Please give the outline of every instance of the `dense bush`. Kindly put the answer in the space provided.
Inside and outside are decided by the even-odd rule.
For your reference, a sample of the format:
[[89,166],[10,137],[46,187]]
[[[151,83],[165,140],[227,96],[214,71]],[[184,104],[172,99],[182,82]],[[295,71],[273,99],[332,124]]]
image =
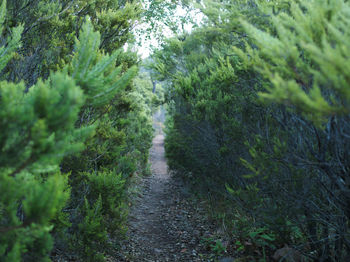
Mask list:
[[345,0],[311,1],[205,1],[201,7],[205,18],[203,26],[188,34],[168,40],[155,55],[154,69],[158,74],[158,78],[166,83],[170,117],[167,124],[166,151],[170,167],[178,171],[211,199],[227,231],[235,242],[237,249],[250,255],[260,248],[261,252],[256,257],[268,256],[285,245],[292,246],[308,259],[320,261],[345,261],[350,254],[349,221],[349,171],[348,152],[349,138],[346,131],[349,124],[348,113],[349,72],[348,68],[349,34],[348,22],[350,6]]
[[121,47],[130,39],[130,29],[140,12],[139,4],[132,1],[9,1],[6,15],[6,1],[1,2],[0,23],[2,29],[0,63],[1,74],[0,93],[0,120],[1,125],[0,146],[1,150],[0,165],[0,261],[47,261],[51,259],[72,259],[88,261],[103,261],[110,247],[118,245],[118,240],[125,231],[125,221],[127,213],[125,192],[132,174],[145,172],[147,168],[148,151],[152,140],[151,106],[140,85],[136,86],[131,82],[137,73],[137,58],[134,53],[121,51]]

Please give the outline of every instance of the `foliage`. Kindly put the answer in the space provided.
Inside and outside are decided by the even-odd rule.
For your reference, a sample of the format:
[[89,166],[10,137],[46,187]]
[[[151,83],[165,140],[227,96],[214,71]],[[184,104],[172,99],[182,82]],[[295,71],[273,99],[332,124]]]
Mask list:
[[[72,50],[75,42],[75,37],[78,36],[86,17],[89,16],[94,29],[101,32],[101,40],[98,47],[106,52],[111,53],[120,48],[130,39],[131,35],[130,31],[141,11],[139,1],[94,0],[73,0],[53,1],[35,0],[31,1],[25,0],[20,0],[16,1],[8,1],[8,14],[5,20],[5,27],[15,27],[23,24],[22,45],[14,60],[10,62],[4,72],[4,77],[9,80],[15,81],[23,79],[28,86],[35,84],[38,78],[47,78],[49,74],[50,70],[56,70],[61,67],[70,62]],[[12,35],[7,30],[4,35],[7,36]]]
[[224,221],[227,232],[233,239],[238,235],[242,236],[242,246],[247,239],[258,249],[260,254],[272,255],[275,250],[287,244],[296,248],[309,258],[319,261],[345,261],[349,253],[349,237],[348,160],[347,150],[349,141],[346,131],[349,125],[347,107],[348,70],[347,53],[349,46],[347,19],[349,12],[349,2],[342,0],[320,1],[316,0],[283,2],[285,1],[204,1],[199,6],[205,16],[203,26],[187,34],[168,39],[161,50],[155,53],[153,69],[167,88],[166,97],[170,116],[167,121],[166,152],[170,167],[176,170],[191,184],[211,201],[218,212],[225,212]]
[[[303,3],[291,2],[290,13],[282,12],[272,18],[271,22],[276,34],[257,29],[249,23],[243,22],[244,29],[253,40],[258,49],[247,48],[244,53],[236,49],[245,60],[246,65],[251,65],[269,80],[273,85],[260,95],[265,99],[281,103],[289,103],[296,106],[305,117],[316,123],[322,120],[326,121],[331,115],[347,115],[349,112],[347,107],[349,98],[347,87],[349,83],[347,55],[350,47],[343,43],[348,43],[350,39],[347,19],[350,14],[350,5],[345,1],[307,1]],[[250,56],[249,62],[246,55]]]
[[0,144],[2,153],[0,159],[0,261],[49,261],[50,257],[60,260],[74,258],[79,260],[102,261],[109,250],[112,242],[116,244],[125,231],[125,221],[127,213],[125,192],[132,174],[146,172],[148,153],[152,138],[151,109],[142,86],[135,87],[132,82],[137,72],[137,58],[134,53],[120,51],[121,47],[130,39],[130,29],[140,13],[139,3],[126,1],[44,1],[40,0],[30,1],[8,1],[6,18],[6,1],[1,1],[0,23],[3,30],[0,57],[1,76],[3,80],[0,84],[0,119],[1,127]]
[[212,258],[219,257],[223,255],[226,251],[226,250],[221,241],[222,240],[216,240],[212,237],[207,237],[209,238],[203,238],[202,241],[207,247],[208,248],[211,250],[212,254]]
[[167,35],[181,33],[185,32],[185,25],[190,24],[195,25],[195,18],[193,15],[196,10],[189,2],[188,0],[175,1],[169,0],[164,0],[160,1],[156,0],[143,0],[142,3],[143,10],[139,23],[134,30],[136,34],[136,39],[139,45],[147,43],[147,40],[152,48],[156,39],[159,44],[163,42]]
[[[1,149],[0,172],[0,260],[5,261],[19,261],[23,258],[27,261],[47,261],[53,243],[50,233],[52,229],[52,220],[56,218],[69,198],[69,190],[67,184],[67,177],[60,174],[59,165],[64,156],[78,151],[82,149],[84,140],[92,130],[88,128],[76,128],[75,124],[80,108],[84,102],[82,91],[67,74],[53,72],[47,81],[40,81],[26,93],[24,83],[14,83],[2,81],[0,85],[0,116],[2,129],[0,140]],[[5,62],[9,59],[7,52],[13,53],[14,49],[2,53],[1,61]],[[1,15],[5,15],[4,8]]]
[[[9,37],[6,42],[7,42],[6,45],[1,46],[0,51],[1,56],[0,61],[0,71],[2,71],[7,64],[14,55],[14,51],[20,46],[20,42],[21,34],[23,30],[23,26],[19,25],[11,30],[10,32],[12,37]],[[0,7],[0,19],[1,33],[3,33],[4,29],[4,24],[6,13],[6,0],[3,0]]]
[[[102,258],[110,243],[109,235],[120,238],[125,230],[126,211],[124,185],[129,178],[136,172],[142,173],[146,167],[152,135],[152,127],[150,121],[150,111],[145,103],[141,103],[144,99],[133,100],[134,90],[131,81],[135,75],[137,70],[135,66],[128,68],[123,62],[122,52],[118,50],[109,55],[104,53],[100,48],[100,36],[98,32],[94,32],[91,23],[87,22],[82,28],[79,39],[75,45],[75,53],[70,64],[65,69],[83,90],[87,98],[84,106],[80,113],[80,120],[76,123],[80,126],[95,126],[96,133],[86,141],[86,148],[80,155],[73,155],[64,159],[62,166],[63,170],[70,172],[70,184],[72,188],[72,194],[68,209],[73,211],[69,214],[73,232],[71,239],[72,251],[76,250],[84,259],[97,259],[90,254],[98,252],[98,259]],[[98,204],[101,197],[102,205]],[[96,238],[91,237],[95,234]]]

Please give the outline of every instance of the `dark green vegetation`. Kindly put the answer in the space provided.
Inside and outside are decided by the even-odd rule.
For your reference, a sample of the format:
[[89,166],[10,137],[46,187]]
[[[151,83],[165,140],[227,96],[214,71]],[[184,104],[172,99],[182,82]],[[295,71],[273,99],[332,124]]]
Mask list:
[[154,69],[167,86],[166,97],[170,116],[167,123],[166,150],[169,166],[180,174],[203,195],[208,198],[239,256],[244,257],[249,261],[270,259],[277,249],[276,258],[289,257],[301,262],[301,255],[307,261],[349,261],[350,257],[350,159],[349,155],[350,135],[349,103],[350,99],[350,3],[344,0],[268,1],[259,0],[243,1],[210,1],[203,1],[200,6],[205,16],[203,25],[190,33],[167,40],[161,51],[156,51]]
[[137,73],[137,58],[135,53],[124,52],[120,49],[131,37],[130,30],[141,11],[140,4],[132,1],[101,0],[79,1],[58,1],[30,0],[8,1],[2,0],[0,14],[1,38],[0,61],[1,68],[0,103],[0,261],[49,261],[49,257],[56,259],[70,259],[84,261],[104,261],[104,257],[118,246],[118,239],[123,236],[127,212],[125,194],[132,174],[148,172],[148,153],[152,137],[151,106],[158,101],[152,93],[152,85],[146,86],[131,82]]
[[[271,257],[301,261],[350,261],[350,118],[350,3],[346,0],[209,0],[205,1],[182,1],[183,6],[200,8],[204,16],[203,24],[192,31],[167,40],[153,56],[153,80],[163,81],[168,111],[166,149],[170,167],[185,178],[201,196],[207,198],[238,256],[248,261],[271,261]],[[182,33],[187,18],[178,20],[174,18],[177,3],[173,1],[150,1],[148,10],[142,10],[141,1],[127,0],[23,0],[9,1],[1,0],[0,13],[0,261],[47,261],[51,260],[103,261],[115,252],[126,230],[127,192],[133,175],[148,173],[148,152],[153,134],[151,118],[152,108],[160,104],[161,93],[152,94],[152,82],[145,80],[147,72],[138,73],[139,60],[135,53],[123,50],[124,43],[134,44],[132,29],[138,21],[149,21],[150,27],[141,32],[151,32],[166,24],[175,32]],[[208,244],[216,254],[222,254],[226,247],[217,239],[207,239]]]

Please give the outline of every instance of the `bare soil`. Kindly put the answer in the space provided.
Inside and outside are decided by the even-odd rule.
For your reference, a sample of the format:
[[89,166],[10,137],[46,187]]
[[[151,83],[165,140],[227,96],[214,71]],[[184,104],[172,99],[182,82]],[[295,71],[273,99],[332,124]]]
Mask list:
[[153,139],[153,146],[150,153],[151,167],[152,174],[141,179],[139,186],[140,190],[131,208],[129,217],[127,239],[123,245],[121,255],[119,261],[150,261],[154,262],[175,261],[212,261],[208,258],[210,252],[203,241],[214,230],[214,226],[206,217],[205,211],[201,204],[192,199],[181,181],[169,173],[166,162],[164,150],[164,135],[160,133]]

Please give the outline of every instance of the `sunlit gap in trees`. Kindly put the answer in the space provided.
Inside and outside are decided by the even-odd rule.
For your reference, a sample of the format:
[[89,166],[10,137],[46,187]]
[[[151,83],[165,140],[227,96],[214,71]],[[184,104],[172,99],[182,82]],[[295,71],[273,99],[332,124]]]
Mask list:
[[204,17],[200,10],[191,6],[181,4],[181,2],[176,3],[167,0],[158,2],[147,0],[142,3],[144,8],[149,14],[142,17],[133,29],[133,33],[135,37],[135,43],[127,43],[123,46],[125,51],[131,48],[131,51],[135,51],[144,59],[150,56],[154,50],[159,48],[165,39],[173,36],[191,32],[195,26],[200,25]]

